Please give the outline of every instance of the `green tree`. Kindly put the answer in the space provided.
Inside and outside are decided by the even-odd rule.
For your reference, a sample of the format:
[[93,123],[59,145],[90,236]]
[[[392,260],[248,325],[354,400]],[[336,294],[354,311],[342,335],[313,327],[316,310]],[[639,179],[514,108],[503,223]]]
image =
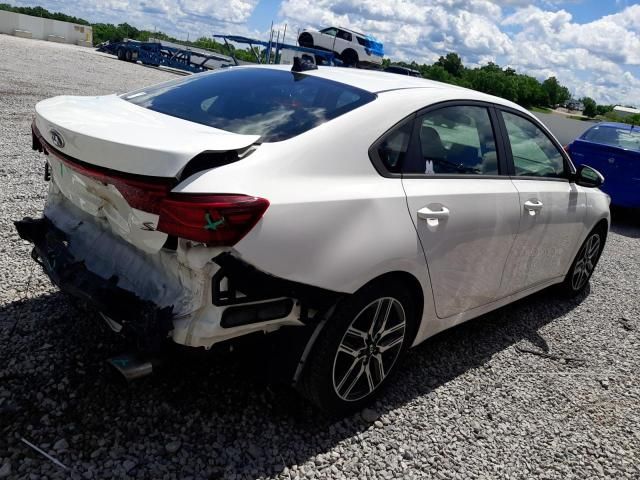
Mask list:
[[601,115],[603,116],[610,112],[612,112],[614,108],[614,105],[597,105],[596,109],[597,113],[597,115]]
[[445,69],[449,74],[455,77],[461,77],[464,71],[464,67],[461,59],[459,55],[455,53],[451,52],[444,57],[441,56],[435,65],[438,65]]
[[90,25],[90,23],[83,19],[72,16],[59,12],[51,12],[40,6],[32,7],[15,7],[6,3],[0,3],[0,10],[9,11],[22,14],[44,18],[58,20],[83,25]]
[[597,114],[597,105],[595,101],[591,98],[589,97],[585,97],[580,100],[584,104],[583,115],[587,116],[591,118],[595,117]]
[[543,90],[545,91],[548,97],[549,101],[549,106],[554,107],[554,106],[564,104],[570,97],[570,93],[568,89],[559,83],[556,77],[550,77],[543,82],[542,85]]
[[438,64],[435,64],[430,66],[424,65],[419,68],[419,70],[424,78],[442,82],[447,83],[454,83],[454,78],[445,68]]

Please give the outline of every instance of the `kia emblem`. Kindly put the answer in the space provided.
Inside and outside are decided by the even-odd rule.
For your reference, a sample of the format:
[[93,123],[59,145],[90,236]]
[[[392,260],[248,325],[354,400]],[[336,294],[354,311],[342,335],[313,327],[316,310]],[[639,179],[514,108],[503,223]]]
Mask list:
[[53,129],[49,131],[53,145],[57,147],[58,148],[62,148],[66,145],[64,139],[60,133],[54,129]]

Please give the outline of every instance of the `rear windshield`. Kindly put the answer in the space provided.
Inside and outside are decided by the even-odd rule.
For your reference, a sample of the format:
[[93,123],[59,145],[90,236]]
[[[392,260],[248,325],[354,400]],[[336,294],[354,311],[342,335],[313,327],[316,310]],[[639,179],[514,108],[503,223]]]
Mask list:
[[592,142],[640,152],[640,129],[635,129],[619,128],[611,126],[596,126],[589,130],[583,135],[582,139]]
[[374,94],[337,82],[289,71],[258,68],[229,68],[215,73],[194,75],[122,95],[125,100],[154,111],[239,134],[260,135],[263,142],[273,142],[289,139],[376,99]]

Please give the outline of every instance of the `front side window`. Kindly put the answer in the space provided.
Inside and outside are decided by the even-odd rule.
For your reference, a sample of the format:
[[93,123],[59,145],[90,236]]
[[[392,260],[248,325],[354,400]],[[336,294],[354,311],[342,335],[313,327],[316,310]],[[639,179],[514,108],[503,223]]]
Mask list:
[[344,84],[300,73],[262,68],[232,68],[208,74],[198,74],[129,93],[122,96],[124,100],[154,111],[238,134],[259,135],[262,142],[275,142],[293,137],[355,109],[375,99],[375,94]]
[[336,28],[331,27],[319,31],[322,33],[331,36],[336,36],[336,35],[338,31]]
[[495,139],[489,113],[486,108],[477,106],[451,106],[432,111],[418,117],[418,124],[419,154],[415,154],[408,158],[403,167],[403,173],[418,173],[431,175],[444,174],[461,174],[498,175],[498,164]]
[[503,117],[509,139],[516,176],[526,176],[560,178],[564,176],[564,157],[546,134],[532,122],[518,115],[506,112],[502,112]]

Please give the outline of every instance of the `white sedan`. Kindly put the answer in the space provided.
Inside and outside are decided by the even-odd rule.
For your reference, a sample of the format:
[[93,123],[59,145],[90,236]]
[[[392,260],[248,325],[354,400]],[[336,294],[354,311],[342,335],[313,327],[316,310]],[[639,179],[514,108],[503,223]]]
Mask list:
[[206,347],[255,332],[291,331],[295,364],[294,383],[308,398],[327,411],[342,412],[361,407],[381,390],[406,350],[438,332],[558,283],[568,295],[583,291],[603,249],[609,226],[609,198],[597,188],[604,180],[593,168],[575,166],[549,131],[527,111],[507,100],[440,83],[381,72],[327,67],[296,72],[282,66],[250,66],[194,75],[121,95],[54,98],[37,103],[32,147],[45,152],[49,192],[43,218],[15,222],[20,236],[34,243],[33,256],[60,288],[94,305],[113,329],[135,337],[145,350],[155,349],[168,338],[184,346]]

